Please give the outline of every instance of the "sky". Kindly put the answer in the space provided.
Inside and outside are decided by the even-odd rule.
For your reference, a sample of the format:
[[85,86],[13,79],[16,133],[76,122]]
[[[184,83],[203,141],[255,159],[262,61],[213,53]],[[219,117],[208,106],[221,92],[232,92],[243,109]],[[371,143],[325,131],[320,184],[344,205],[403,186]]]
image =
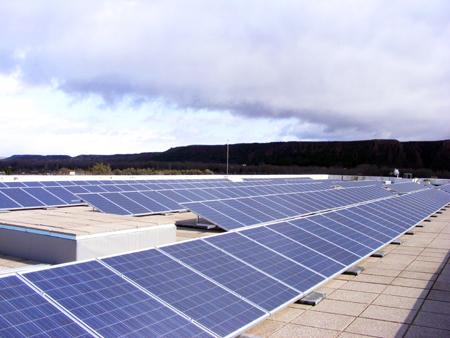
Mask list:
[[396,139],[402,141],[441,140],[450,138],[450,2],[446,0],[373,0],[369,1],[351,0],[278,1],[252,0],[192,0],[102,1],[0,0],[0,158],[18,154],[66,155],[135,153],[167,150],[172,147],[200,144],[215,144],[284,141],[343,141],[373,139]]

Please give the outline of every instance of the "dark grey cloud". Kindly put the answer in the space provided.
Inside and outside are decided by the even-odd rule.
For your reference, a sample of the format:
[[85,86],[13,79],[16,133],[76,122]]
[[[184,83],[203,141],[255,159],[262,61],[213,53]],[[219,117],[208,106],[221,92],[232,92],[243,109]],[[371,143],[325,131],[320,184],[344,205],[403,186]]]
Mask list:
[[289,132],[294,136],[305,139],[350,139],[384,137],[406,140],[450,138],[450,113],[450,23],[448,19],[450,3],[444,0],[405,1],[227,1],[4,1],[0,3],[0,72],[7,73],[20,69],[22,82],[30,86],[57,83],[59,89],[77,98],[93,95],[102,96],[105,105],[112,106],[125,99],[137,106],[147,101],[160,100],[178,108],[220,110],[249,118],[291,119],[295,121]]

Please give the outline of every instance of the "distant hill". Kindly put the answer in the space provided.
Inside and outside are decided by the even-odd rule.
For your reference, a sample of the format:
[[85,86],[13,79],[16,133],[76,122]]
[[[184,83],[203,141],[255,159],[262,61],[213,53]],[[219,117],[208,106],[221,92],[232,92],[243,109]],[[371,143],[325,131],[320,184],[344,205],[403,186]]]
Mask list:
[[[396,140],[368,140],[364,141],[303,142],[246,143],[230,145],[230,164],[238,165],[257,166],[265,165],[280,166],[352,168],[363,165],[419,169],[423,168],[437,171],[450,170],[450,140],[400,142]],[[172,148],[164,152],[157,152],[134,154],[100,155],[81,155],[74,157],[62,155],[45,156],[37,155],[15,155],[6,159],[0,160],[0,167],[11,166],[38,170],[44,166],[51,167],[56,163],[58,167],[75,168],[86,168],[98,162],[110,164],[112,169],[133,167],[137,168],[152,167],[159,163],[180,163],[221,164],[226,163],[226,145],[192,145],[181,147]]]

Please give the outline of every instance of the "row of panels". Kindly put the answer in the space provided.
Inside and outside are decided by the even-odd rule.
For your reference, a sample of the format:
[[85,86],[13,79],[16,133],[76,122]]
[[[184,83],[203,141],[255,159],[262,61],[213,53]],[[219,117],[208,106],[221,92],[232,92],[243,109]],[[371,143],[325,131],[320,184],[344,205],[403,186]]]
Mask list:
[[[106,192],[116,193],[129,192],[140,192],[159,191],[169,199],[165,199],[164,208],[162,208],[157,204],[156,213],[160,212],[175,211],[183,209],[177,202],[193,201],[211,199],[212,195],[207,191],[215,191],[216,198],[227,198],[239,196],[246,196],[280,192],[307,191],[325,189],[329,188],[327,184],[320,183],[311,185],[277,185],[271,186],[261,185],[245,187],[230,187],[177,189],[172,193],[173,190],[159,190],[154,185],[146,184],[112,185],[97,186],[99,185],[81,186],[49,187],[32,187],[0,188],[0,210],[14,210],[26,208],[35,208],[56,207],[74,205],[83,205],[87,204],[74,194],[81,194],[78,196],[87,196],[82,194],[86,194],[97,195]],[[194,200],[189,197],[174,200],[174,196],[182,197],[179,192],[186,196],[195,196]],[[158,198],[159,192],[153,195],[158,199],[157,203],[162,203],[162,198]],[[120,212],[117,214],[132,214],[128,213]],[[95,200],[103,200],[100,197]],[[149,214],[148,209],[144,213]],[[91,199],[95,199],[94,195]],[[89,196],[85,198],[88,200]]]
[[75,186],[86,187],[116,185],[122,186],[131,185],[138,185],[145,184],[150,186],[152,190],[176,189],[191,188],[224,187],[235,186],[251,186],[275,184],[302,184],[319,183],[327,180],[317,181],[311,179],[305,180],[293,179],[289,180],[275,179],[266,179],[238,182],[234,182],[227,179],[174,179],[168,180],[88,180],[66,181],[34,181],[12,182],[0,182],[0,188],[15,188],[38,187],[71,187]]
[[338,208],[355,204],[383,198],[393,198],[393,194],[377,186],[369,187],[338,189],[306,193],[275,195],[233,199],[231,200],[207,201],[192,203],[183,203],[182,205],[187,209],[210,222],[226,230],[232,230],[278,220],[286,219],[317,212]]
[[303,296],[331,278],[379,249],[450,202],[450,194],[433,190],[378,201],[346,209],[210,237],[127,254],[79,263],[68,264],[0,279],[0,337],[27,337],[41,334],[41,337],[86,337],[90,335],[108,337],[130,336],[137,337],[233,337]]
[[[164,212],[186,210],[188,209],[181,204],[194,201],[212,201],[233,199],[252,196],[261,196],[291,194],[304,188],[297,189],[298,185],[275,185],[269,186],[234,188],[183,189],[179,190],[154,191],[95,193],[86,194],[82,193],[76,193],[79,199],[86,202],[102,212],[120,215],[146,215]],[[308,189],[331,189],[327,186],[321,187],[317,185]]]

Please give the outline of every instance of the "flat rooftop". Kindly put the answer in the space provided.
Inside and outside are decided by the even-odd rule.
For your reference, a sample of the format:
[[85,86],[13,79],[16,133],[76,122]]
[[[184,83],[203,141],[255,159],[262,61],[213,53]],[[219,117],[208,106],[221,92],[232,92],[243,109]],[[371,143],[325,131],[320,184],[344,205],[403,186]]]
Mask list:
[[425,228],[414,228],[415,235],[405,235],[400,238],[406,241],[400,245],[388,245],[382,250],[388,252],[383,258],[369,258],[358,264],[366,269],[358,276],[341,275],[316,290],[327,293],[327,298],[314,307],[300,304],[293,304],[257,325],[245,333],[252,336],[276,338],[299,337],[333,337],[346,338],[369,337],[450,337],[450,208],[436,218],[431,218],[432,222],[424,222]]
[[[357,265],[367,268],[358,276],[340,275],[315,291],[327,292],[327,298],[315,307],[298,304],[293,304],[249,330],[246,334],[259,337],[337,337],[341,338],[374,337],[450,337],[450,208],[437,217],[432,217],[430,222],[424,222],[425,228],[414,228],[415,235],[405,235],[400,238],[405,241],[400,245],[388,245],[382,250],[389,253],[383,258],[370,257]],[[0,214],[0,224],[24,229],[42,231],[57,235],[82,236],[149,227],[195,219],[196,215],[189,213],[180,213],[139,217],[121,216],[106,214],[95,211],[90,207],[80,206],[45,210],[40,209],[14,211]],[[176,241],[183,241],[218,234],[220,230],[205,230],[180,227],[176,229]],[[0,254],[0,270],[20,269],[40,262]]]
[[173,224],[178,221],[195,219],[197,217],[192,213],[173,213],[165,215],[153,215],[140,217],[122,216],[98,212],[93,210],[93,208],[88,206],[75,206],[46,210],[42,209],[24,210],[13,211],[5,213],[0,213],[0,226],[3,225],[20,228],[27,230],[33,230],[46,232],[50,235],[56,235],[81,236],[105,233],[109,232],[135,229],[168,224]]

